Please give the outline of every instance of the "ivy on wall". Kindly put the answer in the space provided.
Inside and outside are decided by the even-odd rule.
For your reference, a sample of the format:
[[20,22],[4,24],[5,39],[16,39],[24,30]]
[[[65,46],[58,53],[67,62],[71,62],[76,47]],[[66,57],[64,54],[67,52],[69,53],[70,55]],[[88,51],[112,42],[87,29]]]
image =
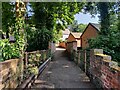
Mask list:
[[1,51],[2,59],[0,61],[2,61],[10,59],[19,58],[23,58],[24,52],[26,48],[25,49],[26,42],[25,35],[26,37],[25,32],[25,28],[24,15],[26,10],[25,5],[22,1],[20,2],[16,2],[16,16],[15,25],[12,29],[10,33],[10,35],[14,36],[15,40],[15,43],[11,43],[10,44],[9,39],[6,39],[0,40]]

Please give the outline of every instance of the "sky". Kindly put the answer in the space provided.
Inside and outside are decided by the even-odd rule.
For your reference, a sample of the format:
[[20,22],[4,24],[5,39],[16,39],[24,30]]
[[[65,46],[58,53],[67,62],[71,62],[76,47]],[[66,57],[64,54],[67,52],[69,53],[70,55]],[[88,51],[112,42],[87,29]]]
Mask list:
[[78,24],[83,23],[84,24],[88,24],[89,22],[94,23],[99,23],[99,19],[97,14],[95,17],[96,18],[92,18],[90,14],[88,13],[86,14],[80,13],[75,15],[73,16],[75,16],[75,20],[79,21],[78,22]]

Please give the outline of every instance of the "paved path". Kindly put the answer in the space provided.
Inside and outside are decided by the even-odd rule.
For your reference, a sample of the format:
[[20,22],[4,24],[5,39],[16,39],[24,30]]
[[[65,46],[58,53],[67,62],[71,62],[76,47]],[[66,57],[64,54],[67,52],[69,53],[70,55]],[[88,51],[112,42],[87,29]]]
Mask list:
[[91,89],[92,90],[94,89],[95,90],[95,89],[94,85],[91,84],[88,78],[82,70],[76,65],[75,64],[74,62],[70,61],[69,60],[65,55],[64,51],[65,53],[65,50],[63,49],[57,48],[57,51],[55,53],[54,60],[50,62],[46,69],[43,72],[39,77],[36,81],[35,79],[35,86],[34,84],[33,88],[82,88],[80,89],[87,88],[89,90]]

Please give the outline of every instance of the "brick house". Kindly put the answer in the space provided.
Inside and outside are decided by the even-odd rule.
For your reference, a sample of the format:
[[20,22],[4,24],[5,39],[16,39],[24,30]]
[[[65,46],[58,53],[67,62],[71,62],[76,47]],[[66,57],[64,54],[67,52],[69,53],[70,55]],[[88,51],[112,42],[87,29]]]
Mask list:
[[85,29],[80,37],[81,43],[81,45],[82,49],[83,49],[89,46],[88,41],[89,39],[94,38],[97,36],[100,30],[100,25],[98,24],[93,23],[89,23]]
[[68,43],[72,42],[77,41],[77,46],[78,48],[81,47],[81,43],[80,36],[83,34],[81,33],[71,32],[68,37],[67,39],[67,43]]

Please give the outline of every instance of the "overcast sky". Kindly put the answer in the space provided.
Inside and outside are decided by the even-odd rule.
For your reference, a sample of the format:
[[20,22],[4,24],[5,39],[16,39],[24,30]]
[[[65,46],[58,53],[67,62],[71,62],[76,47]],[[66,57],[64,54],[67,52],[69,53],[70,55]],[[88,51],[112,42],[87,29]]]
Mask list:
[[78,22],[78,24],[83,23],[84,24],[88,24],[89,22],[94,23],[99,23],[99,19],[97,14],[95,17],[96,18],[92,18],[90,14],[87,13],[87,14],[80,13],[75,15],[75,20],[79,21]]

